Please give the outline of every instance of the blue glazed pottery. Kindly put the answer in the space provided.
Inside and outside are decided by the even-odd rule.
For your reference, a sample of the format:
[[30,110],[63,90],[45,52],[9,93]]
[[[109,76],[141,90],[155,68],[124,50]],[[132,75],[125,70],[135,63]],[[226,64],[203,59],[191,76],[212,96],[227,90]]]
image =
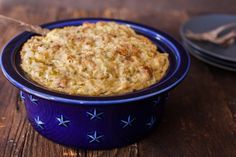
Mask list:
[[97,97],[75,96],[51,91],[33,82],[26,78],[20,66],[20,56],[19,52],[23,43],[24,43],[34,34],[27,32],[22,33],[13,38],[3,49],[1,56],[1,67],[3,72],[7,79],[21,91],[21,98],[25,104],[28,118],[35,130],[45,137],[57,143],[78,148],[93,149],[105,149],[124,146],[135,142],[142,138],[150,132],[155,127],[159,120],[163,109],[163,106],[168,96],[168,92],[181,82],[187,74],[190,64],[190,60],[188,55],[182,46],[175,40],[167,34],[155,29],[142,25],[131,22],[113,19],[89,18],[84,19],[76,19],[54,22],[42,26],[50,29],[68,26],[80,25],[85,22],[112,21],[130,26],[138,33],[147,37],[157,45],[160,51],[169,53],[170,66],[166,75],[161,81],[145,89],[123,95],[115,96]]

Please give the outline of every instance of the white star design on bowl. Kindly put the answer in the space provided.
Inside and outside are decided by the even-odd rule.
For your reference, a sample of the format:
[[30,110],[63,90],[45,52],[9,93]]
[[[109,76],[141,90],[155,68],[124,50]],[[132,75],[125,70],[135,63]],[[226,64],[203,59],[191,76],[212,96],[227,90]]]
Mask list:
[[31,102],[37,105],[39,104],[37,102],[39,101],[36,99],[31,95],[30,94],[29,98]]
[[25,97],[22,91],[20,91],[20,97],[23,102],[25,99]]
[[43,125],[46,124],[40,120],[39,116],[37,116],[34,120],[36,124],[39,128],[44,129]]
[[160,97],[157,97],[157,99],[152,101],[152,103],[154,107],[158,105],[160,102]]
[[149,127],[147,128],[152,128],[156,121],[156,117],[154,116],[153,116],[149,119],[151,120],[146,123],[146,125]]
[[121,120],[122,124],[123,124],[122,128],[125,128],[129,126],[132,126],[133,121],[134,123],[134,118],[131,118],[130,114],[127,119],[128,120]]
[[95,142],[100,143],[100,142],[99,138],[100,139],[105,135],[99,135],[99,137],[96,130],[91,136],[91,134],[89,135],[90,134],[87,135],[91,140],[88,142],[91,143]]
[[60,115],[59,119],[58,117],[55,118],[59,121],[58,125],[61,126],[68,127],[68,123],[70,123],[70,121],[69,120],[65,120],[63,115]]
[[85,112],[90,116],[90,120],[97,119],[101,119],[101,114],[102,116],[103,112],[97,112],[96,108],[95,110],[94,108],[93,112]]

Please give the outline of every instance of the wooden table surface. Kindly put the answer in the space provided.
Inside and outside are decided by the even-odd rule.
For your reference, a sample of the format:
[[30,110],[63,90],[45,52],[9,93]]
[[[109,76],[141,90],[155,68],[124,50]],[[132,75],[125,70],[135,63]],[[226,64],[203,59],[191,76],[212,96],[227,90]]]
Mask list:
[[[144,157],[204,157],[208,156],[213,157],[236,157],[236,118],[236,73],[230,72],[215,68],[203,63],[195,58],[191,57],[191,67],[188,76],[183,83],[173,90],[170,94],[170,98],[166,106],[165,113],[158,128],[153,133],[143,140],[135,144],[122,148],[104,151],[79,150],[68,148],[52,142],[44,138],[32,129],[27,120],[24,106],[17,102],[18,90],[9,83],[0,71],[0,157],[74,157],[78,156],[93,157],[97,156]],[[178,32],[180,25],[193,16],[209,13],[236,13],[236,2],[233,0],[197,0],[152,0],[148,1],[140,0],[121,1],[112,0],[100,1],[90,0],[86,1],[68,0],[51,0],[50,2],[46,0],[37,1],[31,0],[0,0],[0,13],[12,17],[34,24],[39,24],[60,19],[86,17],[112,17],[130,20],[138,22],[152,26],[167,32],[179,39],[179,34]],[[15,26],[9,25],[0,25],[0,45],[1,47],[12,37],[21,30]]]

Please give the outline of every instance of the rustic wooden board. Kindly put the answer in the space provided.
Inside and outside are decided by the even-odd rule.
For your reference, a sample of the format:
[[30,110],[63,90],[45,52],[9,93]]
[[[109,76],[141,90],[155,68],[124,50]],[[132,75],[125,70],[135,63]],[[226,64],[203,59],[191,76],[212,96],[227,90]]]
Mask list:
[[[127,157],[150,157],[154,156],[167,157],[197,156],[228,157],[236,157],[236,90],[235,85],[236,77],[236,73],[221,70],[207,65],[191,57],[192,63],[188,78],[179,86],[171,92],[169,102],[167,103],[164,116],[158,128],[150,135],[138,143],[122,148],[105,151],[77,150],[65,147],[54,143],[44,138],[32,129],[27,120],[24,105],[17,102],[18,90],[9,83],[4,77],[0,72],[0,157],[7,157],[12,156],[23,157],[81,157],[85,156],[90,157],[108,156]],[[86,17],[112,17],[131,20],[143,23],[158,28],[171,34],[177,38],[179,38],[178,32],[179,26],[191,16],[201,13],[201,9],[199,12],[188,12],[181,10],[150,10],[147,8],[142,10],[128,9],[123,6],[118,5],[114,8],[91,10],[86,10],[64,8],[58,5],[57,7],[39,7],[30,3],[14,5],[5,1],[0,1],[0,13],[12,17],[34,24],[39,24],[60,19]],[[19,28],[9,25],[6,26],[0,25],[0,45],[1,47],[13,36],[21,30]],[[229,8],[233,10],[229,3]],[[203,8],[204,13],[207,8]]]

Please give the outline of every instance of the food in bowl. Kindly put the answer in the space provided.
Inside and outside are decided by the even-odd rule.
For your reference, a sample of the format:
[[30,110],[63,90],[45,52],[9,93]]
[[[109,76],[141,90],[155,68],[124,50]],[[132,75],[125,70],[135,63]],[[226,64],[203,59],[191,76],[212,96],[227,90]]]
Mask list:
[[79,26],[86,22],[93,23],[102,21],[111,22],[115,22],[121,24],[128,25],[138,33],[147,37],[156,44],[161,52],[167,52],[169,63],[168,71],[160,81],[144,89],[120,95],[106,96],[91,96],[71,95],[47,89],[40,86],[29,80],[22,70],[21,65],[22,61],[20,53],[22,47],[34,34],[27,32],[22,33],[10,40],[3,49],[0,60],[1,66],[3,73],[9,81],[21,91],[21,98],[25,105],[27,113],[27,117],[32,126],[43,136],[57,143],[78,148],[93,149],[103,149],[114,148],[124,146],[138,141],[154,130],[155,126],[159,123],[168,94],[172,89],[182,82],[186,76],[189,69],[190,63],[189,55],[181,45],[174,39],[167,34],[163,32],[153,28],[132,22],[114,19],[88,18],[83,19],[74,19],[62,21],[58,21],[43,25],[45,28],[53,29],[62,28],[66,26]]
[[29,78],[43,86],[48,88],[51,90],[73,95],[100,96],[120,95],[142,89],[154,84],[161,80],[166,73],[169,66],[168,54],[159,52],[156,45],[146,37],[136,33],[131,27],[113,22],[98,22],[96,23],[84,23],[80,26],[73,26],[53,29],[45,36],[33,36],[24,44],[21,50],[21,67]]

